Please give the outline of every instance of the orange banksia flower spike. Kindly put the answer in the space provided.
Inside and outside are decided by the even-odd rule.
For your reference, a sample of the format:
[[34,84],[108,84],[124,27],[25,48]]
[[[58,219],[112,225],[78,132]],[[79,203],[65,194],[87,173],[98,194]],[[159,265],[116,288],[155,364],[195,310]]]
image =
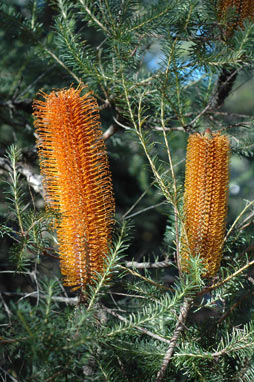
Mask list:
[[85,87],[81,86],[76,89],[72,88],[66,90],[54,91],[49,94],[41,93],[44,100],[35,100],[34,105],[35,128],[37,135],[37,144],[46,202],[47,205],[61,215],[56,224],[57,235],[59,244],[60,265],[65,285],[75,288],[83,288],[95,278],[97,273],[103,273],[104,261],[110,242],[114,211],[114,200],[106,150],[102,136],[97,103],[90,93],[81,94]]
[[242,28],[243,26],[243,21],[246,19],[254,19],[254,0],[219,0],[219,7],[218,12],[219,20],[224,21],[227,17],[230,10],[235,10],[232,19],[227,24],[226,38],[227,36],[228,38],[231,34],[238,26]]
[[185,183],[184,204],[185,226],[181,241],[181,249],[180,253],[182,270],[187,272],[190,255],[195,256],[199,255],[203,262],[205,270],[204,277],[213,277],[219,269],[222,253],[222,249],[225,232],[226,219],[229,175],[229,154],[230,150],[228,138],[220,133],[212,133],[208,128],[203,136],[197,133],[190,135],[187,148]]

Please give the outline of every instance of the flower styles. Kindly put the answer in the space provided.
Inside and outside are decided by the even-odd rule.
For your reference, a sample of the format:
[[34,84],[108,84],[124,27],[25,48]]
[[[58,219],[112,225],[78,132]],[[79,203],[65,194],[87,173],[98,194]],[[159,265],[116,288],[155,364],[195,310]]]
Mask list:
[[37,142],[41,172],[43,176],[43,182],[46,204],[62,216],[57,220],[56,226],[59,248],[61,273],[64,277],[64,284],[77,289],[81,287],[82,289],[96,278],[96,274],[103,272],[105,257],[108,251],[108,246],[111,241],[111,232],[115,207],[113,195],[111,178],[105,146],[102,136],[97,102],[91,93],[81,94],[85,86],[81,86],[76,89],[72,88],[65,90],[53,91],[49,94],[41,93],[44,100],[35,100],[34,105],[35,128],[38,137]]
[[229,154],[230,150],[228,138],[220,133],[211,133],[208,128],[203,136],[197,133],[190,135],[187,148],[184,202],[185,228],[182,235],[181,246],[181,264],[183,272],[188,270],[188,261],[191,256],[199,255],[203,262],[205,270],[203,276],[206,277],[213,277],[219,269],[225,232],[229,175]]

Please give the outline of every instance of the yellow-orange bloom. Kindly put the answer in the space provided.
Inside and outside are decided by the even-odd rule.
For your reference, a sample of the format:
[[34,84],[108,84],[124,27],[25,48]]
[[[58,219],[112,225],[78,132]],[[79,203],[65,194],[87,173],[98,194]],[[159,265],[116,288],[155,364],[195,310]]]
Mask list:
[[46,204],[61,215],[56,225],[59,248],[61,273],[64,277],[64,285],[82,289],[95,278],[97,273],[103,273],[105,257],[108,251],[108,246],[110,242],[114,210],[114,202],[111,178],[105,146],[102,136],[97,103],[90,93],[82,94],[83,86],[76,89],[72,88],[66,90],[54,91],[49,94],[41,93],[44,100],[35,100],[34,105],[35,128],[38,137],[37,142],[41,172],[43,176],[43,182]]
[[229,36],[235,28],[236,29],[239,25],[242,29],[243,25],[243,21],[246,19],[253,19],[254,17],[254,1],[252,0],[220,0],[219,3],[219,12],[218,12],[220,20],[224,20],[228,13],[230,9],[234,10],[235,12],[233,18],[228,22],[228,26],[227,30],[226,35]]
[[204,277],[213,277],[218,270],[221,260],[223,243],[225,232],[229,175],[229,154],[230,150],[228,138],[218,133],[211,133],[208,128],[204,136],[197,133],[189,136],[187,149],[185,183],[184,203],[185,225],[185,229],[182,235],[181,246],[181,264],[184,271],[188,270],[188,262],[190,255],[194,256],[199,255],[203,262],[205,269]]

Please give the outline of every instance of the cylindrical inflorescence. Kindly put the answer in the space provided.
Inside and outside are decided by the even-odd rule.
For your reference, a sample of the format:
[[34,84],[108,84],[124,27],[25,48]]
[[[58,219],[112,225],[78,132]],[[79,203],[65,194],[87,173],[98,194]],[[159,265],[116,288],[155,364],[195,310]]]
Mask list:
[[188,270],[188,262],[190,255],[195,256],[200,256],[204,265],[204,277],[213,277],[219,269],[222,253],[222,249],[225,232],[226,219],[229,175],[229,151],[230,153],[229,139],[225,136],[218,133],[211,133],[208,128],[204,136],[198,133],[190,135],[187,148],[185,181],[184,208],[185,223],[181,241],[181,264],[183,272]]
[[228,15],[231,9],[234,12],[232,17],[227,24],[227,30],[226,35],[229,36],[238,26],[242,28],[243,28],[243,21],[246,19],[253,19],[254,17],[254,1],[252,0],[220,0],[219,3],[219,12],[218,12],[220,21],[221,20],[225,20],[225,19]]
[[72,88],[66,90],[54,91],[49,94],[41,93],[43,100],[35,100],[34,105],[35,128],[38,137],[37,144],[46,202],[49,207],[59,213],[61,217],[57,219],[56,226],[59,248],[61,273],[64,277],[64,285],[76,288],[83,288],[95,278],[97,273],[103,272],[105,258],[111,239],[111,234],[115,204],[113,196],[111,178],[105,146],[102,136],[97,102],[88,92],[82,96],[83,86],[76,89]]

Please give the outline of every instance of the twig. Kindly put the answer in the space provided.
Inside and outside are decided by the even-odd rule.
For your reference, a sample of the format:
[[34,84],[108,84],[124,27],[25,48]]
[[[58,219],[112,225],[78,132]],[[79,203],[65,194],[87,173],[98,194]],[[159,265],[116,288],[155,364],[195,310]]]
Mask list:
[[[164,97],[165,99],[165,90],[167,86],[168,75],[170,70],[171,63],[177,40],[176,39],[172,47],[171,53],[168,60],[167,65],[165,72],[165,81],[162,89],[161,106],[160,104],[161,110],[161,123],[163,131],[163,135],[167,153],[173,186],[173,203],[174,214],[175,232],[176,254],[177,265],[180,276],[181,274],[180,255],[179,222],[178,197],[177,186],[174,169],[172,157],[167,137],[166,130],[164,114],[165,110]],[[180,96],[178,80],[177,74],[175,72],[176,76],[176,91],[178,100],[180,115],[180,120],[183,127],[184,125],[184,120],[182,116],[182,112],[180,106]]]
[[12,376],[5,370],[0,366],[0,370],[6,375],[4,376],[8,376],[9,377],[11,381],[16,382],[18,382],[18,380]]
[[10,274],[21,275],[19,274],[29,275],[31,278],[34,277],[34,272],[25,271],[21,271],[7,270],[2,270],[4,271],[0,271],[0,274]]
[[251,118],[252,116],[248,114],[232,113],[233,112],[221,111],[209,111],[209,114],[213,114],[216,115],[232,117],[243,118]]
[[235,227],[237,223],[244,214],[248,208],[254,204],[254,201],[253,201],[249,203],[248,203],[240,213],[235,220],[228,231],[224,239],[223,243],[225,243],[227,240],[234,227]]
[[1,291],[0,294],[0,298],[7,314],[9,319],[9,322],[11,322],[11,318],[12,314],[10,310],[4,300]]
[[226,130],[238,127],[238,128],[242,128],[246,127],[251,126],[253,125],[253,121],[247,122],[242,121],[242,122],[230,124],[220,129],[221,132]]
[[214,97],[213,96],[212,108],[216,108],[222,105],[229,94],[232,88],[238,73],[238,70],[233,69],[223,68],[218,80],[218,83],[216,93]]
[[55,65],[51,65],[46,71],[42,73],[24,89],[21,93],[18,94],[14,94],[14,95],[10,100],[2,102],[1,100],[0,105],[1,106],[8,107],[11,111],[16,108],[16,109],[20,109],[23,110],[28,113],[31,114],[33,110],[32,105],[33,101],[32,98],[27,98],[21,99],[21,98],[24,94],[28,93],[31,88],[39,81],[49,72],[53,69]]
[[43,195],[42,180],[42,176],[40,175],[34,174],[27,168],[25,168],[20,164],[19,163],[17,168],[19,173],[20,173],[25,177],[28,184],[32,187],[35,192],[40,194]]
[[195,123],[199,120],[201,116],[207,112],[210,108],[211,107],[211,103],[208,103],[204,109],[188,124],[188,127],[195,125]]
[[[59,256],[55,256],[55,255],[50,253],[49,251],[52,251],[56,253],[56,250],[51,248],[40,247],[33,243],[30,244],[35,250],[40,251],[40,252],[41,255],[56,259],[57,260],[59,261]],[[35,255],[37,253],[35,253],[30,249],[32,248],[27,248],[29,249],[31,253]],[[31,229],[33,227],[30,227],[30,231]],[[27,232],[28,234],[28,231]]]
[[127,271],[134,276],[138,277],[142,279],[146,282],[151,284],[161,289],[167,290],[167,291],[172,289],[161,284],[159,284],[150,279],[146,278],[148,277],[143,276],[137,272],[133,270],[128,268],[121,265],[118,265],[118,267],[122,269]]
[[210,291],[215,289],[223,285],[241,273],[247,269],[251,266],[254,265],[254,260],[252,260],[252,261],[246,264],[235,272],[227,277],[223,280],[217,283],[205,288],[200,292],[196,295],[199,296],[206,294],[204,293],[210,292]]
[[[139,326],[135,326],[136,329],[149,336],[157,340],[170,344],[171,342],[171,341],[164,338],[146,329]],[[110,314],[122,321],[126,323],[128,320],[124,317],[120,315],[111,309],[107,308],[108,307],[103,306],[103,309]]]
[[159,207],[162,205],[169,203],[165,200],[156,204],[145,208],[132,214],[126,216],[125,214],[124,218],[127,219],[128,219],[143,213],[148,211],[149,210]]
[[[55,68],[55,65],[52,65],[37,77],[30,83],[29,84],[25,89],[18,94],[18,96],[19,98],[25,94],[29,92],[29,90],[33,88],[35,84],[37,84],[41,79]],[[31,109],[32,107],[32,99],[31,101]]]
[[15,338],[6,338],[0,337],[0,344],[7,344],[16,343],[22,341],[27,341],[25,340],[29,339],[29,337]]
[[186,128],[184,128],[181,126],[167,127],[165,126],[164,128],[160,126],[151,126],[152,129],[158,131],[179,131],[186,132]]
[[248,268],[253,265],[254,265],[254,260],[252,260],[252,261],[246,264],[235,272],[227,277],[227,278],[220,282],[210,287],[212,288],[209,289],[214,289],[225,284],[225,283],[229,281],[236,276],[241,273]]
[[[33,189],[36,193],[43,194],[42,183],[42,179],[41,175],[34,174],[27,168],[26,168],[19,162],[17,165],[17,171],[25,177],[27,182]],[[6,172],[10,173],[11,169],[11,166],[9,161],[5,158],[0,157],[0,168]]]
[[55,380],[55,378],[62,374],[66,372],[67,369],[61,369],[60,371],[56,372],[51,376],[44,381],[46,382],[50,382],[54,380]]
[[241,231],[248,221],[254,217],[254,211],[252,211],[243,221],[239,228]]
[[112,125],[103,133],[102,137],[105,141],[106,140],[108,139],[118,131],[119,131],[119,129],[116,125]]
[[6,107],[9,108],[11,116],[12,116],[12,112],[15,108],[20,109],[30,114],[32,113],[32,99],[27,98],[25,99],[11,99],[6,101],[2,101],[0,102],[0,106]]
[[126,130],[130,130],[133,129],[129,126],[127,126],[122,123],[116,118],[113,116],[113,119],[115,123],[121,127]]
[[92,14],[90,10],[85,4],[83,0],[80,0],[80,3],[83,5],[84,9],[93,21],[106,33],[108,33],[107,28]]
[[[213,353],[205,352],[201,354],[199,353],[186,353],[182,352],[174,355],[178,358],[181,357],[191,357],[203,359],[209,359],[214,358],[212,359],[219,360],[217,359],[225,354],[230,354],[228,353],[233,352],[237,353],[237,351],[251,347],[253,347],[253,343],[252,342],[250,343],[240,344],[239,346],[232,349],[229,349],[228,346],[227,346],[221,350]],[[236,380],[239,381],[239,379]]]
[[148,297],[139,295],[131,294],[120,292],[111,292],[111,295],[115,295],[122,296],[128,298],[133,298],[138,299],[136,298],[143,299],[147,299],[149,298],[149,300],[153,300],[149,297],[151,296]]
[[234,310],[239,306],[241,305],[244,300],[248,297],[253,294],[248,292],[239,298],[224,314],[218,319],[217,324],[219,324],[231,314],[233,310]]
[[[214,358],[218,358],[224,354],[226,354],[230,352],[226,346],[225,348],[220,351],[212,353],[211,356]],[[236,352],[243,349],[251,347],[252,349],[253,345],[253,342],[249,343],[247,343],[245,344],[239,345],[239,347],[233,349],[234,352]]]
[[[236,77],[238,70],[234,70],[234,71],[227,72],[227,76],[225,77],[226,72],[222,72],[221,76],[219,77],[218,84],[218,89],[215,94],[211,99],[210,101],[205,107],[188,125],[189,126],[193,126],[200,118],[200,117],[208,111],[217,107],[221,105],[222,104],[229,93],[233,85],[233,83]],[[230,83],[231,87],[226,85],[229,85]],[[218,102],[219,99],[219,104]]]
[[176,253],[177,264],[178,270],[181,276],[180,254],[180,250],[179,231],[179,213],[177,200],[178,198],[177,187],[173,164],[171,153],[169,146],[167,137],[165,129],[164,116],[164,99],[162,96],[161,103],[161,120],[163,131],[164,141],[166,146],[168,157],[171,173],[172,180],[173,182],[174,200],[174,204],[173,208],[174,208],[175,231]]
[[185,321],[186,321],[189,310],[192,304],[192,299],[186,297],[184,300],[183,304],[181,307],[179,316],[176,325],[175,330],[171,339],[170,342],[168,349],[165,355],[162,363],[161,368],[158,373],[155,382],[160,382],[163,380],[166,370],[171,359],[179,336],[184,329],[185,325]]
[[245,378],[244,377],[248,369],[252,364],[252,359],[249,359],[247,358],[244,363],[242,369],[240,369],[238,374],[235,379],[235,381],[244,381]]
[[[153,180],[147,188],[138,198],[128,210],[126,211],[122,217],[123,220],[127,218],[127,216],[129,217],[134,215],[129,215],[138,204],[146,195],[151,188],[156,182],[156,180]],[[174,168],[181,164],[185,161],[185,158],[174,164]],[[171,170],[167,169],[163,174],[163,176],[169,172]]]
[[[77,297],[68,297],[52,296],[52,301],[62,303],[62,302],[66,304],[75,305],[79,302],[79,298]],[[8,296],[19,296],[23,298],[29,297],[30,298],[37,298],[38,293],[39,292],[35,291],[31,293],[13,292],[8,292],[2,291],[1,294]],[[48,297],[47,295],[40,294],[40,298],[45,299],[49,298]]]
[[74,73],[65,65],[63,61],[56,56],[51,50],[41,44],[41,46],[54,60],[70,74],[77,82],[77,83],[81,83],[81,79],[76,76],[75,73]]
[[123,362],[121,360],[119,356],[116,356],[118,363],[120,367],[120,369],[124,378],[125,378],[125,381],[129,382],[129,378],[127,376],[126,372],[124,368]]
[[[148,192],[152,186],[156,183],[155,179],[147,188],[138,198],[127,211],[126,211],[122,217],[122,220],[126,219],[126,218],[131,211],[133,211],[133,210],[144,197]],[[130,214],[129,216],[131,216]]]
[[145,262],[139,263],[141,262],[127,261],[125,262],[125,266],[128,268],[145,269],[151,268],[155,268],[155,269],[167,267],[171,265],[173,263],[166,259],[166,260],[158,262],[150,263],[152,262]]

